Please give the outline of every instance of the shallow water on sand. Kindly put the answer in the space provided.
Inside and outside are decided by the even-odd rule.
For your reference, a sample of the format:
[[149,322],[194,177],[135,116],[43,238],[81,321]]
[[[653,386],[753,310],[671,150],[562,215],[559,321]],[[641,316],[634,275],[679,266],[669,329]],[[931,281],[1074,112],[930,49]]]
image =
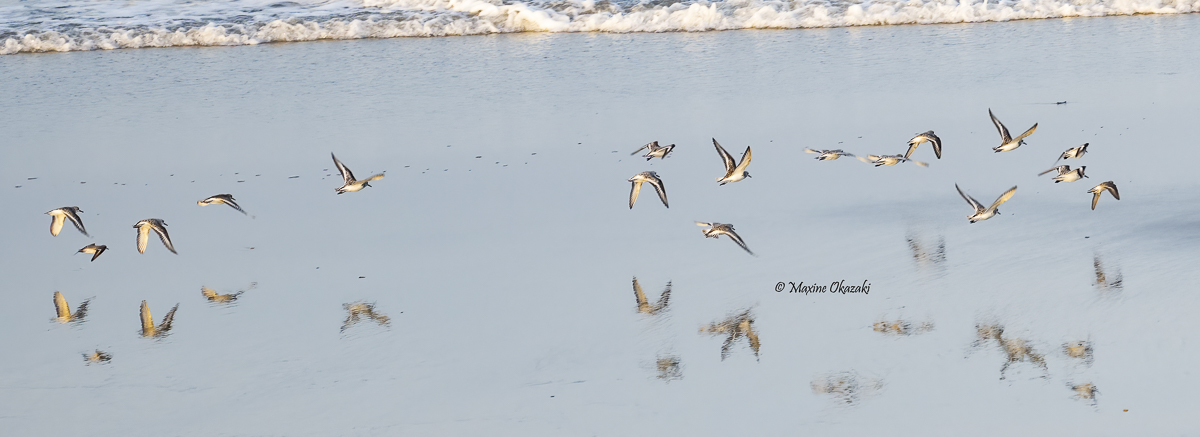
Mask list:
[[[8,300],[0,308],[0,428],[32,436],[57,417],[96,434],[265,435],[395,434],[486,435],[609,435],[815,432],[825,434],[971,429],[983,434],[1065,430],[1177,432],[1188,430],[1199,383],[1186,368],[1197,360],[1191,268],[1198,259],[1197,181],[1188,162],[1197,107],[1200,16],[1184,15],[954,25],[683,34],[545,34],[22,55],[0,59],[0,107],[3,111],[0,282]],[[841,148],[856,154],[904,153],[907,138],[931,128],[945,141],[943,160],[923,144],[912,157],[932,164],[875,168],[849,158],[820,163],[802,149]],[[749,307],[761,345],[757,359],[744,336],[721,357],[723,338],[698,331]],[[1087,180],[1059,184],[1039,176],[1063,150],[1088,141]],[[752,179],[717,187],[722,168],[709,139],[716,137],[734,156],[753,146]],[[1013,184],[1020,188],[998,217],[972,225],[954,183],[986,204]],[[133,223],[150,216],[166,220],[178,257],[152,238],[145,254],[135,252]],[[672,207],[667,209],[647,190],[630,211],[626,178],[649,169],[663,177]],[[179,302],[170,336],[139,339],[135,308],[144,299],[158,318]],[[973,347],[979,325],[1004,325],[1004,340],[1026,340],[1032,352],[1011,366],[995,338]],[[67,225],[58,237],[47,236],[45,210],[77,204],[91,239]],[[989,108],[1015,133],[1040,123],[1025,147],[998,155]],[[360,177],[386,172],[371,188],[340,196],[331,150]],[[778,283],[830,284],[870,284],[870,294],[800,294],[775,291]],[[704,239],[692,221],[733,223],[757,258],[728,241]],[[673,290],[665,313],[639,315],[630,282],[636,276],[652,303],[670,280]],[[84,323],[53,322],[52,292],[61,291],[72,306],[91,298]],[[348,302],[369,301],[389,324],[366,319],[341,331]],[[647,162],[628,153],[650,140],[678,144],[670,158]],[[1104,196],[1094,212],[1086,189],[1108,179],[1120,186],[1122,201]],[[232,193],[249,214],[194,202],[216,193]],[[224,293],[246,290],[233,305],[208,304],[198,291],[203,285]],[[1063,342],[1091,341],[1093,361],[1066,357]],[[92,242],[110,247],[95,263],[73,252]],[[908,335],[875,332],[875,322],[908,321]],[[79,354],[97,349],[113,354],[111,363],[86,365]],[[1098,386],[1095,402],[1077,398],[1070,385]]]

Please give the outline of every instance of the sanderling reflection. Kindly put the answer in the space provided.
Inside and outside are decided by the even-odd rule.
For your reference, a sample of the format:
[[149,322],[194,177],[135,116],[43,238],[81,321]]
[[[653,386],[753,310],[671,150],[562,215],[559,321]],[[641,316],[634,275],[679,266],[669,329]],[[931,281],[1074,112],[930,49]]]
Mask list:
[[374,309],[374,304],[369,304],[360,301],[346,304],[343,304],[343,308],[348,311],[348,315],[341,328],[342,332],[360,321],[363,316],[375,321],[382,326],[388,326],[390,321],[389,317],[378,312]]
[[819,154],[815,159],[820,160],[835,160],[843,156],[847,156],[854,157],[855,155],[845,152],[841,149],[823,150],[815,150],[807,147],[804,152],[809,153]]
[[1096,394],[1100,393],[1098,389],[1094,384],[1090,383],[1074,385],[1067,383],[1068,387],[1072,389],[1076,393],[1076,397],[1080,399],[1092,401],[1094,404]]
[[740,181],[751,176],[746,170],[751,161],[751,150],[748,146],[740,161],[735,165],[732,156],[713,138],[713,143],[716,149],[723,161],[726,171],[725,176],[716,179],[722,185],[728,183]]
[[177,303],[164,317],[161,323],[156,326],[154,322],[147,304],[145,300],[143,300],[140,307],[141,328],[141,335],[144,337],[160,337],[166,335],[172,327],[173,319],[179,305]]
[[1086,364],[1090,365],[1093,359],[1092,345],[1090,341],[1074,341],[1072,342],[1068,342],[1063,345],[1063,351],[1068,357],[1082,360]]
[[920,161],[908,159],[900,155],[868,155],[865,157],[857,157],[860,161],[875,165],[877,167],[886,165],[887,166],[892,166],[902,162],[910,161],[915,164],[922,167],[928,167],[928,163]]
[[217,194],[204,199],[197,202],[198,205],[203,206],[218,204],[226,204],[238,211],[244,214],[247,214],[235,201],[231,194]]
[[1118,269],[1114,274],[1105,269],[1102,261],[1099,255],[1094,255],[1093,264],[1094,268],[1095,280],[1094,285],[1101,290],[1105,291],[1114,290],[1120,291],[1123,287],[1123,275]]
[[82,354],[84,358],[86,363],[90,365],[94,363],[101,364],[109,362],[112,358],[111,354],[97,349],[91,353],[86,353]]
[[645,155],[643,155],[648,161],[655,157],[660,158],[665,158],[673,149],[676,145],[672,144],[665,146],[659,146],[658,140],[645,145],[631,153],[631,156],[636,154],[645,149],[649,149]]
[[202,294],[209,302],[218,303],[228,303],[236,300],[244,291],[239,291],[235,293],[227,294],[220,294],[209,288],[202,286],[201,289]]
[[355,192],[370,186],[369,182],[384,178],[384,173],[377,174],[362,180],[357,180],[351,171],[337,159],[335,155],[331,151],[331,156],[335,163],[344,180],[344,185],[336,189],[338,195],[347,192]]
[[77,253],[89,253],[93,254],[90,261],[93,262],[105,251],[107,250],[107,245],[97,245],[93,243],[80,249]]
[[137,229],[137,246],[139,253],[144,253],[147,247],[149,233],[151,230],[155,231],[166,248],[173,253],[178,254],[174,248],[166,229],[167,224],[159,219],[152,218],[142,220],[137,223],[133,227]]
[[942,149],[942,144],[940,138],[934,134],[932,130],[918,134],[908,141],[909,148],[904,157],[904,158],[908,159],[921,143],[926,142],[930,142],[932,145],[937,159],[941,159]]
[[649,304],[648,300],[635,276],[632,281],[639,312],[645,314],[654,315],[666,309],[669,302],[672,287],[672,283],[668,282],[658,301],[653,305]]
[[992,112],[989,107],[989,116],[998,130],[1001,137],[1002,142],[1000,146],[993,148],[994,152],[1011,151],[1025,144],[1024,139],[1033,133],[1039,125],[1036,123],[1030,128],[1018,137],[1012,138],[1008,130],[1003,124]]
[[1014,194],[1017,188],[1016,186],[1011,188],[1000,196],[989,207],[985,208],[976,200],[966,194],[955,184],[959,194],[974,208],[975,213],[967,217],[971,223],[988,219],[1000,213],[997,207],[1010,199]]
[[1108,191],[1116,200],[1120,200],[1119,193],[1117,188],[1113,181],[1106,181],[1088,190],[1088,193],[1093,193],[1093,197],[1091,205],[1091,210],[1095,209],[1099,199],[1104,191]]
[[83,212],[79,207],[70,206],[54,209],[45,213],[52,216],[51,231],[52,236],[57,236],[60,232],[66,220],[69,219],[79,231],[85,235],[90,237],[86,230],[78,213]]
[[733,345],[739,339],[744,336],[748,339],[750,345],[757,359],[759,355],[760,346],[761,344],[758,335],[753,328],[754,318],[750,309],[746,309],[721,321],[711,323],[701,327],[700,332],[715,335],[726,334],[727,337],[721,348],[721,354],[722,360],[726,359],[730,353]]
[[647,171],[638,174],[627,180],[632,183],[630,195],[629,204],[630,210],[633,207],[640,193],[642,183],[649,183],[653,186],[664,205],[669,208],[665,187],[661,179],[657,176],[656,172],[651,171]]
[[88,307],[90,301],[86,300],[82,302],[74,313],[71,313],[70,308],[64,296],[57,290],[53,296],[54,303],[56,312],[56,316],[53,320],[60,323],[75,322],[82,322],[87,313]]
[[737,244],[749,254],[754,255],[741,238],[734,230],[733,226],[731,224],[696,222],[697,226],[705,226],[710,228],[708,229],[701,230],[705,237],[717,239],[721,235],[727,235]]

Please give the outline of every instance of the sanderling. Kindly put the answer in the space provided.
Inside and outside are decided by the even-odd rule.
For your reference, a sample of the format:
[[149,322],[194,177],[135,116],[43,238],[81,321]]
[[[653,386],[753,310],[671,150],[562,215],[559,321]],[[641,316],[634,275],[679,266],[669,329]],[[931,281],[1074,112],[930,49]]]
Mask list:
[[1081,158],[1087,151],[1089,143],[1084,143],[1083,145],[1069,149],[1059,156],[1058,160],[1064,159],[1077,158]]
[[631,153],[631,156],[636,154],[645,149],[648,149],[646,154],[642,156],[646,158],[648,161],[655,157],[664,158],[672,151],[675,146],[676,145],[672,144],[665,146],[659,146],[658,140],[645,145]]
[[638,174],[627,180],[632,183],[629,202],[629,208],[633,207],[639,195],[642,183],[649,183],[653,186],[664,205],[669,208],[665,187],[661,179],[657,176],[656,172],[651,171],[647,171]]
[[157,233],[165,247],[173,253],[178,254],[174,248],[166,229],[167,224],[160,219],[150,218],[138,222],[133,227],[137,229],[137,247],[140,253],[144,253],[146,249],[150,230],[154,230]]
[[87,232],[78,213],[83,212],[79,207],[72,206],[68,207],[64,207],[49,211],[45,213],[52,216],[51,231],[52,236],[57,236],[60,232],[66,219],[70,220],[78,230],[86,236],[90,236]]
[[699,226],[706,226],[710,228],[702,230],[704,237],[718,239],[719,236],[723,234],[728,236],[749,254],[754,255],[736,232],[731,224],[713,223],[695,222]]
[[380,173],[363,180],[356,180],[352,172],[331,153],[333,159],[344,180],[344,185],[336,189],[338,195],[347,192],[355,192],[370,186],[369,182],[384,178],[384,174]]
[[996,118],[989,108],[989,115],[999,132],[1002,142],[1000,146],[993,148],[994,152],[1010,151],[1015,149],[1021,145],[1025,144],[1024,139],[1033,133],[1039,125],[1036,123],[1030,128],[1018,137],[1012,138],[1009,132],[1002,122]]
[[908,142],[909,148],[907,152],[903,157],[907,159],[916,149],[922,142],[929,142],[932,144],[936,157],[941,159],[942,145],[940,138],[936,136],[932,130],[917,134]]
[[1091,206],[1092,210],[1094,210],[1102,193],[1107,190],[1116,200],[1120,200],[1119,193],[1117,188],[1113,181],[1106,181],[1088,190],[1088,192],[1094,194]]
[[218,194],[204,199],[197,202],[198,205],[203,206],[218,204],[226,204],[238,211],[247,214],[235,201],[231,194]]
[[716,179],[721,185],[725,185],[726,183],[737,182],[752,176],[745,170],[751,162],[751,150],[748,146],[740,161],[735,165],[732,157],[714,138],[713,143],[724,163],[726,171],[725,176]]
[[825,150],[816,150],[806,147],[805,152],[809,153],[820,154],[814,159],[821,160],[835,160],[843,156],[847,156],[854,157],[855,155],[845,152],[841,149]]
[[857,157],[860,161],[875,165],[876,167],[885,165],[890,166],[903,162],[910,161],[915,164],[922,167],[928,167],[928,163],[915,160],[908,159],[900,155],[868,155],[865,157]]
[[1072,182],[1078,180],[1082,178],[1087,177],[1084,173],[1087,166],[1082,166],[1072,170],[1067,171],[1061,173],[1053,178],[1055,183],[1064,182]]
[[961,196],[974,208],[975,213],[967,218],[972,223],[990,218],[995,215],[999,214],[998,207],[1013,196],[1017,188],[1015,185],[996,199],[989,207],[985,208],[976,200],[963,192],[956,184],[956,188]]
[[107,250],[107,245],[97,245],[93,243],[79,250],[77,253],[92,253],[93,255],[90,261],[94,262],[94,260],[100,256],[103,252]]

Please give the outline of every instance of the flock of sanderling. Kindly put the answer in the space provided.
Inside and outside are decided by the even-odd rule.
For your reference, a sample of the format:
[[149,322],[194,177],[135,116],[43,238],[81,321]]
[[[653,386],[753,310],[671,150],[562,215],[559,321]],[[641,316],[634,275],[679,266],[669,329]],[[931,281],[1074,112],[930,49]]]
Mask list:
[[[151,230],[155,232],[168,251],[177,254],[163,220],[156,218],[149,218],[137,222],[133,227],[137,230],[136,246],[139,253],[146,253]],[[171,308],[159,323],[155,324],[147,303],[144,299],[140,304],[141,336],[146,337],[162,337],[170,332],[179,303]],[[373,305],[362,301],[343,304],[348,315],[340,330],[344,331],[365,317],[383,325],[388,325],[390,318],[375,310]],[[51,236],[58,236],[68,219],[83,234],[90,237],[79,215],[83,210],[76,206],[56,208],[46,213],[51,216]],[[83,301],[73,313],[61,291],[56,291],[53,296],[56,314],[54,320],[61,323],[82,322],[86,317],[89,301]],[[360,191],[372,181],[382,179],[385,174],[377,174],[359,181],[346,166],[331,153],[332,158],[344,181],[343,185],[335,190],[337,194]],[[224,204],[248,216],[231,194],[218,194],[196,202],[200,206]],[[201,295],[212,303],[228,303],[236,300],[245,290],[228,294],[220,294],[208,287],[201,287]],[[111,361],[112,355],[104,351],[96,350],[83,356],[88,363],[101,363]],[[105,245],[92,243],[77,252],[92,254],[91,263],[109,248]],[[257,284],[251,284],[251,289]]]
[[[942,159],[943,141],[931,130],[916,135],[909,140],[905,154],[856,156],[841,149],[824,150],[804,149],[809,153],[817,154],[816,160],[831,161],[847,155],[878,167],[910,162],[922,167],[928,167],[928,163],[911,159],[918,146],[927,142],[931,144],[936,158]],[[727,336],[720,352],[722,359],[726,359],[736,341],[745,337],[757,358],[761,342],[753,327],[754,317],[749,308],[732,314],[723,320],[702,326],[700,332]],[[1009,358],[1001,370],[1001,380],[1010,363],[1027,361],[1045,369],[1045,360],[1022,339],[1003,336],[1003,327],[998,325],[980,325],[977,346],[994,339]],[[713,144],[724,165],[725,174],[715,179],[722,185],[750,178],[747,168],[751,161],[751,149],[747,146],[740,161],[736,161],[714,138]],[[863,386],[855,375],[835,375],[813,383],[813,392],[839,394],[849,401]],[[1018,189],[1014,185],[986,207],[955,184],[956,191],[973,208],[973,213],[967,217],[970,223],[986,220],[999,214],[999,206],[1012,198]],[[664,206],[669,207],[665,184],[655,171],[644,171],[627,180],[632,184],[629,200],[630,210],[635,204],[643,183],[652,184]],[[1001,138],[1000,145],[993,148],[996,153],[1012,151],[1025,144],[1025,139],[1034,133],[1038,127],[1037,123],[1015,138],[989,108],[988,113]],[[654,315],[666,309],[672,289],[669,282],[657,303],[651,306],[635,276],[633,285],[639,313]],[[931,322],[917,325],[900,320],[876,322],[873,329],[878,332],[905,335],[915,334],[932,330]],[[695,222],[704,227],[703,236],[711,238],[726,235],[748,253],[754,254],[730,224]],[[1087,177],[1084,166],[1074,169],[1067,165],[1057,165],[1037,176],[1056,171],[1055,183],[1076,181]],[[664,159],[674,150],[675,145],[660,146],[657,140],[636,150],[631,155],[644,151],[647,161],[656,158]],[[1119,193],[1113,181],[1105,181],[1086,191],[1093,195],[1090,207],[1094,210],[1103,192],[1107,191],[1119,201]],[[1091,347],[1089,342],[1075,342],[1064,345],[1066,356],[1084,359],[1090,364]],[[658,359],[659,377],[665,379],[678,377],[678,358],[668,357]],[[1086,155],[1089,144],[1085,143],[1061,153],[1055,163],[1065,159],[1078,159]],[[1089,384],[1069,385],[1081,398],[1094,400],[1096,386]],[[1105,282],[1097,259],[1097,284]]]
[[[903,155],[869,155],[858,157],[840,149],[824,150],[804,149],[809,153],[818,154],[816,160],[831,161],[844,156],[855,157],[864,162],[878,166],[891,166],[904,162],[911,162],[922,167],[927,167],[928,163],[909,159],[919,145],[927,142],[931,143],[937,159],[941,159],[943,143],[940,138],[931,130],[916,135],[908,141],[908,151]],[[724,175],[716,179],[722,185],[740,181],[751,177],[747,169],[751,161],[751,148],[747,147],[740,161],[736,161],[714,138],[713,144],[725,167]],[[962,198],[973,208],[974,212],[967,217],[970,223],[986,220],[999,214],[998,207],[1012,198],[1017,189],[1016,185],[1004,192],[989,206],[985,207],[978,201],[966,193],[956,184],[956,189]],[[669,207],[665,184],[655,171],[644,171],[627,180],[632,184],[628,206],[632,209],[638,197],[643,183],[649,183],[654,187],[664,206]],[[989,115],[1001,138],[1001,144],[993,149],[996,153],[1014,150],[1025,144],[1025,138],[1033,134],[1038,127],[1036,123],[1018,137],[1012,137],[1006,127],[989,109]],[[703,230],[704,237],[717,238],[721,235],[726,235],[748,253],[753,254],[731,224],[696,222],[700,226],[709,227]],[[1059,173],[1054,179],[1055,183],[1076,181],[1085,177],[1086,165],[1073,170],[1067,165],[1061,165],[1042,172],[1039,176],[1054,171]],[[649,160],[653,158],[665,159],[674,148],[674,144],[662,146],[656,141],[635,150],[631,155],[647,150],[643,156]],[[1115,199],[1120,200],[1118,189],[1112,180],[1098,184],[1086,192],[1093,195],[1091,206],[1094,210],[1103,192],[1108,191]],[[1055,164],[1061,159],[1079,159],[1087,152],[1088,142],[1080,146],[1069,149],[1061,154]]]
[[[927,167],[927,163],[911,159],[918,146],[926,142],[931,144],[936,158],[941,159],[943,142],[931,129],[910,138],[906,154],[856,156],[840,149],[828,150],[804,149],[817,155],[816,160],[830,161],[849,155],[874,166],[890,166],[905,162]],[[746,338],[754,354],[758,357],[761,342],[753,327],[754,317],[750,308],[733,313],[725,319],[702,326],[699,332],[726,336],[720,355],[724,360],[739,339]],[[1003,336],[1003,328],[996,325],[980,325],[979,343],[994,339],[1008,355],[1008,362],[1029,361],[1045,369],[1043,358],[1021,340]],[[714,138],[713,145],[724,165],[724,174],[715,179],[721,185],[741,181],[751,177],[747,170],[752,158],[751,148],[747,147],[737,162]],[[163,220],[149,217],[136,223],[138,252],[145,253],[151,231],[155,232],[167,250],[177,254]],[[972,224],[999,215],[998,207],[1013,197],[1018,187],[1009,188],[987,208],[956,185],[957,192],[975,210],[967,218]],[[655,171],[644,171],[628,179],[631,184],[628,208],[633,209],[644,182],[652,185],[664,206],[669,208],[665,184]],[[169,310],[160,323],[155,324],[145,300],[140,307],[142,337],[162,337],[170,331],[178,304]],[[366,318],[386,326],[390,319],[365,302],[354,302],[343,305],[348,315],[341,331]],[[382,173],[360,180],[331,152],[331,156],[343,179],[343,185],[335,190],[337,194],[359,191],[384,177]],[[657,302],[651,305],[636,278],[632,281],[639,313],[654,315],[666,310],[672,287],[669,282]],[[989,108],[989,114],[1001,138],[1001,144],[992,149],[996,152],[1012,151],[1025,144],[1025,139],[1037,129],[1037,123],[1017,137],[1013,137]],[[57,236],[68,219],[83,235],[89,235],[79,215],[82,209],[72,206],[52,210],[51,234]],[[697,222],[706,238],[728,237],[749,254],[754,254],[729,223]],[[55,291],[54,296],[57,322],[79,322],[86,316],[88,301],[84,301],[73,314],[62,293]],[[852,375],[839,375],[814,386],[816,392],[845,394],[855,391],[848,388],[862,384]],[[913,325],[906,321],[877,322],[873,328],[879,332],[907,335],[931,330],[932,324]],[[1038,175],[1056,172],[1055,183],[1076,181],[1087,177],[1084,165],[1074,169],[1060,164]],[[675,148],[674,144],[661,146],[655,141],[635,150],[631,155],[646,151],[641,157],[665,159]],[[197,201],[200,206],[224,204],[247,215],[231,194],[219,194]],[[679,374],[679,358],[667,357],[657,361],[660,378],[669,379]],[[206,287],[201,287],[202,296],[211,302],[220,303],[233,302],[243,292],[220,294]],[[1104,190],[1119,200],[1117,188],[1111,180],[1091,188],[1093,211]],[[1069,357],[1090,357],[1090,343],[1063,345]],[[1081,158],[1087,151],[1088,143],[1062,152],[1057,160]],[[108,362],[112,356],[106,352],[97,350],[83,355],[88,362]],[[94,262],[108,247],[92,243],[77,252],[92,254]],[[1073,388],[1083,397],[1094,399],[1094,386],[1087,384]],[[1002,378],[1007,367],[1001,369]]]

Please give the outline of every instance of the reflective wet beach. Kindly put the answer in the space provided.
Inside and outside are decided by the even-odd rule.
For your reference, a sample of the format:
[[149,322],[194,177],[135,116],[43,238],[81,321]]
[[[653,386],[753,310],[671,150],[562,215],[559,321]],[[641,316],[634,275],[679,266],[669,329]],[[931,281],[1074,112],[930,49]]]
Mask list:
[[[944,26],[634,35],[524,35],[26,55],[0,58],[5,132],[0,150],[5,305],[0,307],[1,428],[33,436],[53,417],[70,417],[100,434],[287,434],[616,435],[816,432],[823,434],[982,428],[1000,434],[1029,430],[1184,432],[1198,384],[1186,371],[1195,362],[1192,275],[1200,229],[1189,152],[1197,109],[1197,16],[1088,19]],[[912,157],[930,164],[874,167],[851,159],[818,162],[804,147],[880,155],[902,153],[913,134],[933,129],[945,143],[942,160],[924,145]],[[1061,152],[1087,141],[1088,180],[1058,184],[1038,176]],[[955,182],[986,202],[1013,185],[1020,187],[999,216],[971,225]],[[670,209],[651,197],[629,210],[629,175],[654,170],[670,187]],[[718,187],[724,169],[710,139],[733,151],[753,147],[752,178]],[[1020,149],[1000,154],[988,107],[1014,126],[1040,125]],[[152,217],[166,221],[177,256],[151,237],[146,254],[137,253],[135,222]],[[700,331],[746,311],[751,313],[758,351],[743,334],[721,355],[729,335]],[[78,204],[91,239],[69,227],[51,237],[45,211]],[[178,301],[169,335],[143,339],[135,308],[145,299],[158,323]],[[387,172],[369,188],[343,195],[330,151],[360,176]],[[706,239],[694,221],[733,223],[755,257],[728,241]],[[870,283],[870,294],[788,293],[789,283],[825,285]],[[74,305],[89,301],[85,321],[56,323],[54,291]],[[653,140],[677,146],[667,159],[648,161],[628,153]],[[1105,197],[1093,212],[1088,188],[1108,179],[1121,186],[1122,201]],[[630,291],[636,276],[651,307],[670,283],[669,305],[648,315]],[[232,193],[248,214],[195,202],[218,193]],[[75,252],[91,242],[109,247],[96,261]],[[1091,358],[1072,357],[1064,344],[1088,341]],[[223,296],[243,291],[233,303],[210,303],[200,286]],[[194,405],[225,406],[219,420]],[[977,327],[1004,327],[983,339]]]

